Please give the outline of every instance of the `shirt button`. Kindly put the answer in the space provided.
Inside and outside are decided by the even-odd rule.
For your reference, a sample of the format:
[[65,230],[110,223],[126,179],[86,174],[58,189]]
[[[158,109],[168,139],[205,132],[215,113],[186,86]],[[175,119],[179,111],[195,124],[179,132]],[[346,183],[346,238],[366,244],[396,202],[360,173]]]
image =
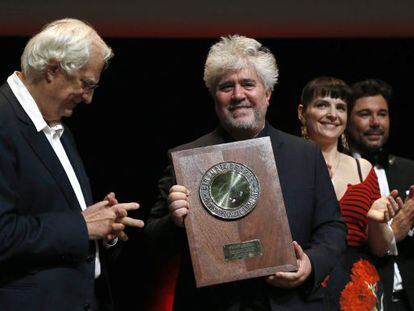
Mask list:
[[86,261],[88,262],[86,263],[92,263],[94,260],[94,256],[92,255],[90,255],[88,256]]
[[91,310],[91,305],[89,303],[86,303],[86,305],[85,303],[83,307],[85,311]]

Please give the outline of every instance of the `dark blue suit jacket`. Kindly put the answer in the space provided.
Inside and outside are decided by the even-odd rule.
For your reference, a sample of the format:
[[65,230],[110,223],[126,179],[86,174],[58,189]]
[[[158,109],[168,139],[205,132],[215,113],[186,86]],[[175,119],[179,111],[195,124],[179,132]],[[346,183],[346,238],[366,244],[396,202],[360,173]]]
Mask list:
[[[296,289],[282,289],[270,286],[262,279],[254,279],[196,289],[193,273],[184,230],[175,226],[168,215],[167,199],[169,188],[175,183],[171,167],[167,168],[164,175],[159,182],[160,193],[157,201],[152,209],[145,229],[150,239],[165,251],[173,252],[173,248],[181,243],[184,249],[175,297],[174,310],[241,310],[241,306],[248,304],[252,310],[260,310],[267,305],[267,310],[323,310],[323,289],[320,284],[346,248],[345,236],[346,228],[341,219],[338,202],[328,172],[327,167],[319,148],[315,144],[279,131],[267,124],[260,136],[269,136],[271,140],[277,168],[292,236],[305,250],[312,264],[312,274],[305,284]],[[214,131],[188,144],[178,147],[173,150],[181,150],[229,142],[233,140],[219,127]]]
[[[6,83],[0,89],[0,310],[83,310],[94,307],[95,288],[94,269],[95,245],[89,241],[86,224],[81,214],[81,209],[74,192],[62,166],[43,132],[37,132],[32,122],[20,105],[9,87]],[[81,186],[87,205],[93,203],[89,182],[73,140],[66,127],[61,139]],[[99,279],[107,277],[103,266],[103,274]],[[104,255],[101,251],[102,263],[104,263]],[[110,300],[109,291],[104,294]]]
[[[403,286],[406,292],[411,308],[414,310],[414,254],[414,236],[408,236],[397,244],[398,256],[388,256],[378,259],[377,265],[383,285],[386,306],[392,306],[391,300],[392,296],[394,279],[394,262],[397,262],[400,272],[402,278]],[[397,189],[402,197],[405,198],[405,193],[414,182],[414,161],[404,158],[392,155],[389,155],[389,165],[385,170],[390,190]]]

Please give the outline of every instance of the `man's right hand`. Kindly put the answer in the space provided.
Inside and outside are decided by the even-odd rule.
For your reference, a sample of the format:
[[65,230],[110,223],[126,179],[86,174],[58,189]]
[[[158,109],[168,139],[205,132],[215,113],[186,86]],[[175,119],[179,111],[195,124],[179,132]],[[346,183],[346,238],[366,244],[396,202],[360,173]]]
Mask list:
[[391,225],[396,241],[398,242],[404,239],[407,235],[409,231],[413,228],[414,222],[414,185],[412,185],[409,190],[409,193],[404,202],[403,206],[400,210],[398,214],[395,216]]
[[82,212],[84,218],[87,225],[88,233],[90,240],[97,240],[105,238],[111,233],[115,231],[123,231],[125,228],[125,224],[116,221],[117,219],[121,219],[127,216],[129,210],[134,210],[139,207],[138,203],[133,202],[129,203],[123,203],[111,205],[108,200],[104,200],[90,206]]
[[188,201],[188,197],[190,193],[186,187],[179,185],[175,185],[170,188],[168,199],[168,206],[171,218],[176,225],[183,228],[184,226],[184,219],[188,212],[189,205]]

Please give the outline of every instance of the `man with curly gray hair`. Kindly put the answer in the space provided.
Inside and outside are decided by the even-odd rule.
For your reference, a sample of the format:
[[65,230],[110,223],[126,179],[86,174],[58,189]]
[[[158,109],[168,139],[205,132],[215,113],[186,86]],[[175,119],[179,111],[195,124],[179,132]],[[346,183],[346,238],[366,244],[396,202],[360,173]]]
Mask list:
[[71,117],[74,108],[81,102],[90,103],[100,78],[101,73],[113,55],[112,51],[91,26],[77,19],[61,19],[47,25],[27,43],[21,58],[22,71],[15,71],[0,89],[0,310],[113,310],[105,264],[108,253],[118,247],[118,238],[126,241],[125,226],[143,227],[142,221],[128,217],[128,211],[138,208],[138,203],[118,203],[114,193],[110,193],[100,202],[93,204],[89,181],[69,130],[61,121],[62,117]]
[[265,119],[272,91],[278,77],[278,72],[275,59],[271,52],[255,39],[237,35],[223,38],[211,47],[205,64],[204,81],[214,100],[216,113],[220,122],[219,126],[212,132],[190,143],[177,147],[173,151],[213,145],[259,137],[269,136],[271,140],[292,235],[295,241],[292,246],[295,250],[299,269],[295,272],[280,272],[267,277],[234,282],[205,288],[196,288],[189,254],[185,237],[185,216],[192,212],[187,198],[198,193],[190,193],[185,185],[176,185],[171,164],[159,183],[159,196],[149,215],[145,233],[164,250],[176,251],[184,247],[174,299],[174,310],[323,310],[323,289],[320,285],[340,256],[345,247],[345,226],[341,219],[338,204],[321,151],[316,145],[273,128]]

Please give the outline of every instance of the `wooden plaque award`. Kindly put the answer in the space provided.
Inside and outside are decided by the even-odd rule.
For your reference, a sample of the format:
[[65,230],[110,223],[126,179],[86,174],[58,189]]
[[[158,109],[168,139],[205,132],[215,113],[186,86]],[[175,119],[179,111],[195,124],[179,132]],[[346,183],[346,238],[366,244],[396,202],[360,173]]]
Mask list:
[[186,186],[190,191],[189,201],[190,211],[185,220],[185,225],[197,287],[205,286],[239,280],[270,275],[280,271],[297,271],[296,259],[289,226],[271,144],[269,137],[248,140],[173,152],[172,157],[177,183]]

